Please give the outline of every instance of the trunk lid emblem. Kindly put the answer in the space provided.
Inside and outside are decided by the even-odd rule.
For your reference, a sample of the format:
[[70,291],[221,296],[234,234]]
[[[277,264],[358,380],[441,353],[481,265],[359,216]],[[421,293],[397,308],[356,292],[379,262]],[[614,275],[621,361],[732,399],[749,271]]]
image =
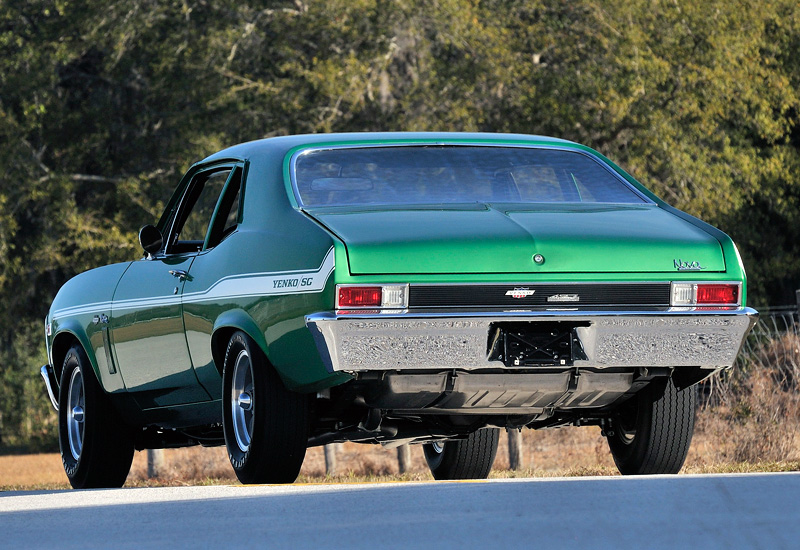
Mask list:
[[555,294],[557,295],[552,295],[547,298],[547,302],[580,302],[580,297],[576,294]]
[[518,299],[528,297],[534,294],[535,290],[524,288],[517,288],[508,291],[504,294],[507,296]]
[[674,259],[673,262],[675,268],[679,271],[698,271],[706,269],[705,267],[702,267],[698,261],[693,261],[691,262],[680,259]]

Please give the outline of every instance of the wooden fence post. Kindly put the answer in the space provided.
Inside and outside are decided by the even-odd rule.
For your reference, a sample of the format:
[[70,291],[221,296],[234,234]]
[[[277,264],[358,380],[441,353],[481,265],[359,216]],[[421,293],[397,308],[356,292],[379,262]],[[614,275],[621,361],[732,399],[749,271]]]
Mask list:
[[400,474],[404,474],[409,470],[411,462],[410,451],[410,447],[407,443],[398,447],[397,448],[398,469]]
[[337,459],[338,444],[334,443],[324,445],[324,455],[325,461],[326,475],[332,476],[336,475],[337,465]]
[[147,449],[147,475],[149,479],[156,478],[163,474],[164,466],[164,460],[163,449]]
[[515,470],[515,471],[523,469],[523,456],[521,430],[507,427],[508,441],[509,465],[511,470]]

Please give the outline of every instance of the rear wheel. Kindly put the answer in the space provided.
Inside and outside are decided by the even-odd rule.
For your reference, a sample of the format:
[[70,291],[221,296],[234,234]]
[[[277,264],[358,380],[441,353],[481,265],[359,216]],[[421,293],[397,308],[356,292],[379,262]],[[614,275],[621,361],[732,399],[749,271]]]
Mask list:
[[620,472],[625,475],[652,474],[673,474],[678,472],[685,462],[693,435],[696,403],[696,390],[694,386],[679,390],[674,386],[673,381],[669,379],[662,393],[661,388],[652,385],[642,391],[622,405],[613,418],[613,433],[608,436],[608,443],[615,462]]
[[435,479],[440,480],[469,479],[486,479],[491,469],[498,449],[500,429],[494,428],[490,429],[482,429],[472,433],[466,439],[425,444],[423,448],[426,460]]
[[75,345],[67,352],[62,371],[59,398],[59,442],[64,469],[73,488],[115,488],[123,485],[130,470],[134,449],[132,430],[126,425],[99,384],[88,359],[82,347]]
[[308,437],[308,396],[287,390],[257,344],[243,332],[237,332],[231,338],[226,353],[223,374],[223,428],[229,458],[239,481],[245,484],[268,483],[292,483],[297,477],[305,455]]

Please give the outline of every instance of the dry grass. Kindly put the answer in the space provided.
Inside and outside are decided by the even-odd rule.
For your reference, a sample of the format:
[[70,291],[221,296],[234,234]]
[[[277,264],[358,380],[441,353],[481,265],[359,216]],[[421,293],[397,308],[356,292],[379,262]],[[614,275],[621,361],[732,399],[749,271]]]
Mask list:
[[67,479],[63,470],[60,455],[56,454],[36,454],[34,455],[22,455],[0,456],[0,488],[15,488],[22,487],[27,489],[48,488],[54,488],[60,485],[68,486]]
[[739,368],[730,375],[714,381],[713,389],[704,408],[700,413],[698,430],[710,443],[702,454],[705,459],[719,462],[800,461],[800,336],[797,332],[797,325],[792,322],[787,332],[769,333],[762,324],[758,326],[741,356]]
[[[597,427],[523,431],[523,470],[509,471],[506,438],[502,437],[495,465],[490,478],[533,477],[609,476],[618,474],[605,442]],[[395,450],[388,450],[379,446],[345,443],[340,446],[337,455],[338,475],[326,477],[323,449],[319,447],[308,450],[298,483],[329,483],[432,480],[420,446],[411,446],[411,469],[399,476]],[[192,448],[164,450],[165,466],[159,479],[147,479],[146,452],[136,453],[126,486],[171,486],[237,483],[223,447],[209,448]],[[729,473],[800,470],[800,460],[777,460],[733,461],[725,458],[724,445],[720,448],[720,435],[701,428],[711,422],[709,411],[701,411],[697,431],[683,473]],[[68,489],[58,454],[0,456],[0,490]]]

